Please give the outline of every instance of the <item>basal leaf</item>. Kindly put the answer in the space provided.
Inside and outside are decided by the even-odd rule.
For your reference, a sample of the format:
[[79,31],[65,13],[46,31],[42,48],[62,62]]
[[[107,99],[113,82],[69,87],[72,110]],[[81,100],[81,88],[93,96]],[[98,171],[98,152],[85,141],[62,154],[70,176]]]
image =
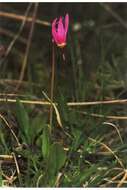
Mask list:
[[47,126],[45,126],[43,131],[42,142],[42,153],[45,159],[46,158],[49,156],[50,142],[50,136],[49,127]]
[[18,100],[16,102],[16,114],[18,122],[22,132],[23,137],[25,137],[22,139],[27,141],[27,143],[29,143],[30,139],[29,131],[30,129],[29,122],[29,118],[27,112],[24,107],[22,103]]
[[66,155],[64,150],[63,149],[63,148],[60,144],[56,143],[54,143],[51,147],[49,155],[49,160],[48,164],[49,174],[52,175],[56,175],[58,171],[59,171],[64,164],[66,159]]

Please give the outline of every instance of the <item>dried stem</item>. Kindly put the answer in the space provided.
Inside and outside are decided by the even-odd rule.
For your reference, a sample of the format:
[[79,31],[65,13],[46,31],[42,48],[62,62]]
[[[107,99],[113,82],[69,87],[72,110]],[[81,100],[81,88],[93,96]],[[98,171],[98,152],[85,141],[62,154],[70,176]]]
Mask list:
[[[3,17],[13,19],[19,21],[24,21],[24,20],[28,22],[32,22],[32,18],[31,17],[27,17],[27,20],[25,16],[12,13],[0,11],[0,17]],[[48,23],[50,22],[44,21],[38,19],[37,18],[36,23],[41,25],[44,26],[49,26],[52,24]]]
[[[127,99],[117,99],[115,100],[111,100],[101,101],[85,102],[67,102],[67,106],[72,107],[76,107],[80,106],[79,107],[89,106],[106,105],[110,105],[108,104],[114,105],[121,104],[126,105],[127,103]],[[49,106],[52,104],[48,101],[36,100],[24,100],[20,99],[20,103],[21,102],[25,104],[33,104],[38,105]],[[15,103],[16,101],[16,99],[4,98],[0,98],[0,102],[6,102]],[[55,102],[51,103],[57,105],[57,103]]]
[[36,3],[34,8],[32,20],[31,26],[28,38],[28,42],[26,48],[26,52],[24,57],[23,64],[21,70],[20,77],[19,78],[19,82],[17,86],[16,85],[16,89],[17,91],[20,86],[20,84],[21,84],[24,77],[25,71],[27,64],[28,56],[31,44],[33,34],[34,28],[36,17],[38,7],[38,3]]
[[102,145],[103,147],[111,153],[112,153],[112,154],[116,159],[119,164],[120,164],[121,168],[125,169],[123,162],[119,159],[119,158],[114,152],[113,150],[112,152],[112,149],[104,143],[96,140],[90,137],[88,137],[89,140],[94,142],[95,143]]
[[123,184],[126,179],[127,181],[127,170],[125,170],[125,173],[123,177],[117,186],[119,189]]
[[4,116],[0,114],[0,117],[4,122],[9,129],[17,143],[18,146],[22,146],[21,145],[16,135],[12,129],[7,121],[4,117]]
[[[0,27],[0,35],[9,36],[7,37],[14,38],[15,37],[15,33],[11,32],[11,31]],[[28,43],[26,42],[28,41],[24,38],[22,37],[20,37],[16,40],[20,40],[18,41],[24,44]]]
[[16,156],[14,152],[12,152],[12,154],[15,164],[18,176],[20,175],[20,171],[19,167]]
[[115,11],[111,9],[111,8],[108,4],[102,3],[100,3],[101,6],[115,18],[126,30],[127,28],[127,24]]
[[26,20],[27,17],[30,9],[32,5],[31,2],[27,8],[26,12],[25,13],[24,20],[23,20],[18,32],[14,37],[10,44],[9,45],[5,53],[5,57],[7,57],[12,48],[16,41],[19,37],[24,27]]
[[78,111],[76,112],[84,115],[86,115],[97,118],[101,118],[115,120],[127,120],[127,116],[122,116],[108,115],[98,114],[94,113],[90,113],[81,111]]

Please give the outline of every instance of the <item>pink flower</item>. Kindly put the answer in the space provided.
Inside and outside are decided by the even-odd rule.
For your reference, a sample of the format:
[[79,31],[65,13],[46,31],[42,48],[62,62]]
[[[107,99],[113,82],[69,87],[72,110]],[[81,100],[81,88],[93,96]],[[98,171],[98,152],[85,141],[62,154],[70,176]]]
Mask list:
[[66,44],[66,39],[68,30],[69,20],[69,16],[67,13],[63,22],[63,20],[61,16],[58,21],[57,17],[52,23],[52,30],[53,42],[55,42],[59,48],[60,47],[63,48]]

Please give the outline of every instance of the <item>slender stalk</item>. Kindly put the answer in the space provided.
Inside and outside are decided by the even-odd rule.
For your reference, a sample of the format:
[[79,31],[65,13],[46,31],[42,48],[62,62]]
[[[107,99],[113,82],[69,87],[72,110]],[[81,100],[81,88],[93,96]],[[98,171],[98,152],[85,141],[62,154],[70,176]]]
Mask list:
[[28,59],[28,55],[29,53],[32,40],[34,29],[36,18],[38,7],[38,3],[35,3],[34,10],[33,9],[33,14],[31,26],[28,38],[28,42],[26,48],[26,50],[24,58],[23,63],[20,74],[19,78],[19,82],[16,87],[16,92],[19,88],[21,83],[22,83],[25,73],[25,72],[27,65]]
[[[52,103],[53,101],[54,89],[54,85],[55,71],[55,54],[54,49],[54,45],[53,43],[52,50],[52,64],[51,79],[51,86],[50,97]],[[50,122],[50,128],[52,126],[53,112],[53,107],[51,104],[50,109],[50,115],[49,122],[50,120],[49,124]]]

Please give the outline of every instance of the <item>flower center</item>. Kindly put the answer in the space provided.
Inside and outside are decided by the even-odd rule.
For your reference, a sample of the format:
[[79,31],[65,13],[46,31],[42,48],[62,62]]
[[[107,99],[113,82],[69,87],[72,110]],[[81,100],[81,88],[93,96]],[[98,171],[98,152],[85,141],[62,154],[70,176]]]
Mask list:
[[66,43],[60,43],[62,44],[57,44],[58,47],[62,48],[66,46]]

